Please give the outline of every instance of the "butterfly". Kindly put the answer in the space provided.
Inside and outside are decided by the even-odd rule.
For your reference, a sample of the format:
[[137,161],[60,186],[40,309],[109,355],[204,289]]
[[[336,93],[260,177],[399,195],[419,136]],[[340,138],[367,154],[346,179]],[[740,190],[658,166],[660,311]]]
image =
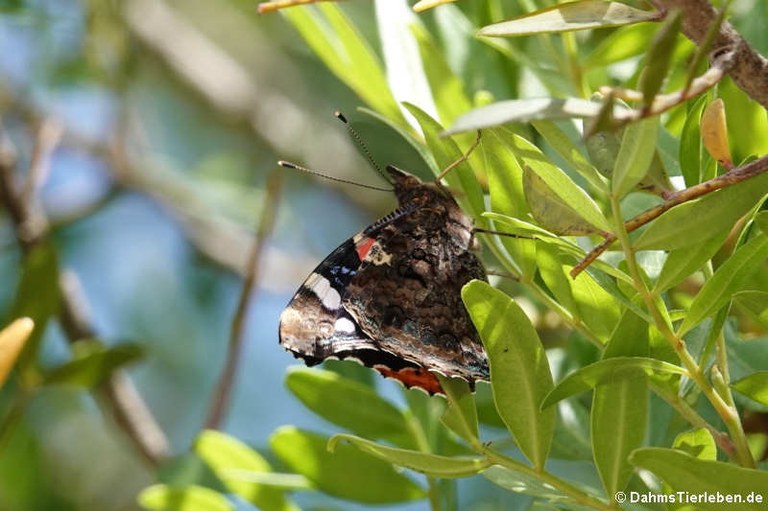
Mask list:
[[279,343],[311,367],[327,359],[355,360],[410,387],[420,388],[431,394],[443,392],[435,373],[464,379],[473,387],[475,382],[489,380],[488,362],[481,341],[461,299],[461,288],[469,281],[475,279],[487,280],[484,268],[474,252],[473,222],[460,208],[448,189],[438,182],[425,182],[403,170],[389,165],[386,169],[398,201],[398,208],[347,240],[322,261],[301,286],[280,316]]

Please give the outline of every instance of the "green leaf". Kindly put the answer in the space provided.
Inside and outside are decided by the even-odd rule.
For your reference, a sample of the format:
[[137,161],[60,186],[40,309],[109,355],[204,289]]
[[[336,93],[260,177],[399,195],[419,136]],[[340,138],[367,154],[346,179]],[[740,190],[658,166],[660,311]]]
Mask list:
[[[641,376],[597,385],[593,396],[591,416],[592,443],[595,463],[607,494],[612,495],[625,489],[633,473],[633,469],[628,460],[628,456],[633,450],[642,446],[647,426],[649,396],[645,374]],[[648,354],[649,344],[648,323],[628,309],[613,332],[603,355],[603,360],[610,360],[619,357],[644,356]]]
[[523,173],[523,182],[527,202],[531,210],[532,215],[538,224],[544,226],[548,231],[561,235],[587,235],[597,233],[597,229],[582,218],[580,214],[561,199],[538,174],[526,166]]
[[611,383],[626,379],[636,378],[643,374],[651,376],[682,375],[688,374],[684,368],[652,358],[638,357],[616,357],[599,361],[584,367],[566,377],[547,395],[541,406],[544,409],[562,400],[590,389],[601,383]]
[[437,113],[431,89],[427,79],[425,64],[421,57],[415,34],[417,30],[424,31],[420,20],[404,1],[394,2],[387,0],[374,0],[376,25],[379,37],[389,89],[399,104],[406,102],[419,105],[428,112]]
[[674,250],[669,253],[656,282],[654,286],[654,291],[658,293],[665,291],[681,282],[684,279],[703,267],[717,252],[722,246],[728,235],[728,231],[722,231],[721,233],[703,242],[693,250],[689,248],[685,248]]
[[578,186],[560,169],[550,162],[548,158],[534,145],[518,135],[514,135],[507,142],[524,168],[529,169],[541,179],[557,197],[561,203],[565,205],[591,225],[603,232],[611,232],[610,225],[596,204],[583,189]]
[[449,404],[441,419],[443,423],[472,446],[478,444],[478,420],[476,407],[472,393],[467,382],[460,378],[452,378],[436,373],[442,388],[446,394]]
[[182,488],[176,488],[161,484],[148,487],[141,491],[137,498],[139,505],[145,509],[153,511],[235,511],[235,506],[224,496],[211,489],[200,486],[189,486]]
[[238,440],[221,432],[210,430],[201,432],[195,443],[195,452],[200,456],[223,483],[228,490],[237,494],[264,511],[292,511],[298,509],[295,505],[285,499],[283,492],[273,487],[264,486],[248,479],[249,474],[259,474],[272,472],[272,466],[257,452]]
[[587,68],[603,68],[615,63],[646,53],[649,42],[659,27],[651,23],[641,23],[643,24],[630,25],[619,28],[600,41],[598,45],[587,57],[583,64]]
[[702,145],[700,129],[700,121],[703,110],[710,100],[709,96],[705,94],[696,100],[688,110],[680,137],[679,156],[681,171],[686,187],[692,186],[701,182],[701,170],[703,162],[702,153]]
[[[612,279],[604,279],[606,283],[600,282],[592,276],[598,273],[589,271],[582,273],[570,281],[573,296],[578,305],[578,313],[577,318],[585,323],[598,338],[603,341],[608,339],[614,326],[618,322],[621,312],[617,295],[621,295],[621,290],[612,288],[611,293],[604,288],[604,284],[613,284]],[[622,301],[628,301],[625,297]]]
[[472,281],[463,287],[462,296],[488,353],[491,375],[491,382],[495,403],[500,416],[515,439],[519,448],[536,468],[542,468],[547,458],[554,430],[555,409],[541,411],[540,404],[553,385],[545,351],[529,319],[515,302],[502,292],[481,281]]
[[[512,122],[526,123],[537,120],[559,120],[575,118],[591,118],[599,115],[601,103],[579,98],[560,99],[556,98],[531,98],[527,99],[501,101],[472,110],[458,118],[445,134],[453,134],[498,126]],[[614,116],[627,109],[620,106],[614,106]]]
[[414,447],[405,416],[400,410],[369,387],[330,371],[301,367],[292,367],[285,378],[286,385],[301,402],[320,417],[365,437],[386,439],[400,446]]
[[640,79],[639,87],[643,94],[643,108],[650,108],[656,95],[661,89],[663,82],[667,75],[675,48],[675,42],[682,23],[681,11],[676,9],[669,13],[664,23],[650,43],[650,47],[646,55],[646,64]]
[[106,348],[99,343],[97,348],[62,365],[46,371],[43,376],[46,385],[53,385],[57,384],[74,385],[89,388],[96,387],[108,379],[114,371],[123,366],[141,359],[145,353],[143,346],[137,344],[125,343],[114,347]]
[[765,509],[765,503],[748,502],[747,497],[768,488],[768,472],[743,468],[729,463],[697,459],[685,453],[673,449],[653,448],[645,448],[634,451],[629,460],[636,466],[651,471],[659,477],[675,491],[680,491],[693,497],[703,493],[729,495],[740,495],[743,500],[735,508],[733,503],[713,502],[702,499],[696,502],[681,502],[685,504],[695,504],[695,509],[704,511],[731,508],[745,511]]
[[632,123],[625,129],[611,181],[612,193],[617,197],[621,198],[634,188],[645,177],[647,173],[655,152],[659,122],[659,117],[652,117]]
[[46,329],[47,321],[59,312],[60,300],[59,275],[58,257],[54,247],[49,244],[41,244],[33,247],[23,258],[21,270],[21,277],[16,292],[15,300],[10,314],[11,318],[27,317],[33,320],[35,327],[22,352],[17,362],[17,366],[22,370],[28,367],[36,361],[42,337]]
[[651,249],[672,250],[698,245],[711,238],[731,229],[739,218],[748,212],[768,191],[768,173],[764,173],[747,180],[716,191],[699,198],[674,207],[655,220],[639,237],[634,244],[635,250],[647,250]]
[[750,312],[753,316],[764,328],[768,329],[768,292],[756,291],[743,291],[735,294],[733,297],[738,304],[745,309]]
[[499,465],[494,465],[483,472],[482,475],[495,484],[507,490],[543,499],[560,502],[570,502],[565,494],[545,483],[540,478]]
[[710,431],[704,428],[696,428],[696,429],[685,431],[677,435],[673,443],[673,448],[684,452],[698,459],[715,461],[717,458],[717,447]]
[[[437,171],[447,168],[464,155],[454,140],[440,136],[443,130],[441,125],[416,106],[405,103],[405,107],[416,119],[421,127],[425,138],[438,166]],[[459,165],[444,177],[450,186],[463,190],[465,196],[462,200],[460,196],[456,199],[464,206],[468,206],[468,210],[475,218],[479,218],[485,210],[482,190],[469,164],[465,161]]]
[[740,393],[761,404],[768,406],[768,371],[758,371],[730,384],[734,389]]
[[283,13],[299,32],[307,44],[332,72],[372,108],[390,118],[406,124],[404,117],[388,86],[384,72],[377,56],[338,5],[327,3],[320,6],[318,10],[310,9],[286,9]]
[[[530,212],[525,198],[522,174],[522,170],[511,148],[506,144],[506,140],[512,136],[511,132],[503,128],[485,130],[479,149],[486,163],[491,209],[510,218],[529,218]],[[511,264],[518,274],[532,278],[536,270],[536,244],[531,240],[506,237],[499,237],[499,243],[506,250],[505,259],[512,259]]]
[[658,19],[659,15],[656,11],[639,10],[619,2],[608,2],[601,0],[582,0],[562,4],[537,11],[506,21],[486,26],[480,29],[477,35],[493,37],[504,37],[570,31],[618,26]]
[[341,442],[348,442],[361,450],[389,463],[431,476],[442,478],[457,478],[475,475],[491,465],[491,462],[483,457],[451,457],[410,450],[395,448],[383,445],[353,435],[341,434],[331,438],[329,446],[332,450]]
[[538,133],[542,135],[548,144],[564,159],[595,189],[601,191],[606,191],[606,185],[605,181],[597,170],[581,153],[577,147],[566,134],[553,121],[533,121],[532,124]]
[[399,473],[389,464],[374,458],[352,446],[344,444],[337,445],[333,453],[329,452],[327,448],[328,439],[321,435],[301,430],[291,426],[284,426],[275,431],[270,439],[270,445],[274,453],[292,470],[306,477],[325,493],[337,497],[370,504],[387,504],[422,499],[426,495],[423,489],[408,478]]
[[750,279],[761,267],[768,255],[768,236],[761,233],[740,247],[723,263],[701,289],[690,306],[688,312],[678,330],[677,335],[681,337],[707,317],[713,314],[731,300],[733,294],[744,289],[749,283]]
[[418,45],[424,71],[430,86],[442,125],[449,125],[461,114],[471,109],[472,105],[465,93],[463,81],[454,74],[445,59],[445,52],[436,43],[422,25],[414,24],[411,29]]

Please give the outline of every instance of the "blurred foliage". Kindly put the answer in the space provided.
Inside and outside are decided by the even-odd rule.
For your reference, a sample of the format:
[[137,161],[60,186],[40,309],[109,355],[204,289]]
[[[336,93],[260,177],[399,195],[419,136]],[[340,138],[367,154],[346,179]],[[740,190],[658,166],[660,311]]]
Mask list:
[[[399,509],[609,509],[616,491],[746,493],[768,487],[763,466],[768,438],[764,425],[767,387],[768,221],[761,202],[768,190],[766,174],[677,206],[637,231],[625,233],[623,222],[669,198],[673,190],[696,185],[768,153],[767,113],[728,79],[658,115],[609,131],[613,121],[630,110],[647,114],[654,98],[680,90],[707,69],[695,46],[679,33],[679,18],[660,23],[644,2],[610,3],[586,1],[559,8],[546,1],[459,1],[415,14],[404,0],[330,2],[259,16],[253,1],[34,0],[0,2],[0,167],[4,184],[0,260],[0,326],[28,316],[36,325],[0,394],[0,510],[245,509],[354,509],[367,504],[396,504]],[[465,286],[463,297],[489,353],[493,381],[471,394],[461,382],[442,381],[447,398],[401,390],[372,378],[369,370],[342,363],[284,371],[295,361],[276,346],[279,311],[310,269],[348,235],[391,208],[391,198],[285,171],[286,184],[247,319],[247,333],[224,433],[203,429],[213,388],[220,376],[241,279],[277,159],[291,159],[339,178],[375,184],[377,178],[331,113],[345,111],[378,162],[408,168],[426,179],[449,165],[475,141],[474,127],[485,127],[479,148],[446,181],[477,225],[529,237],[522,239],[482,235],[486,265],[515,277]],[[161,434],[154,456],[121,414],[120,384],[127,375]],[[727,19],[760,53],[768,54],[763,0],[734,0]],[[618,238],[607,253],[574,280],[568,272],[609,232]],[[638,97],[601,103],[594,93],[604,86],[638,89]],[[575,27],[572,14],[595,21]]]

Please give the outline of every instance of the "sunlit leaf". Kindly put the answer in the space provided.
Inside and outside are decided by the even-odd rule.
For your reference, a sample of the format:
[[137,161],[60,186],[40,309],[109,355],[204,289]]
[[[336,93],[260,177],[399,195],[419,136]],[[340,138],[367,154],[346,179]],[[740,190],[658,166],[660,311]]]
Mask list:
[[728,234],[727,230],[722,232],[698,245],[694,251],[689,248],[683,248],[670,251],[654,287],[657,292],[664,291],[676,285],[689,276],[698,270],[711,259],[722,246]]
[[442,478],[452,478],[465,477],[476,474],[491,465],[490,461],[482,457],[451,457],[410,450],[395,448],[383,445],[352,435],[343,434],[334,436],[331,440],[330,447],[334,448],[341,442],[347,442],[364,451],[386,462],[429,475]]
[[722,264],[699,292],[691,304],[683,322],[679,328],[678,333],[681,337],[704,319],[715,312],[727,303],[735,293],[742,290],[749,283],[749,279],[760,269],[762,264],[768,256],[768,236],[761,233],[743,245],[730,257]]
[[733,166],[730,150],[728,131],[726,120],[725,106],[722,99],[718,98],[705,107],[701,117],[700,126],[702,141],[704,146],[712,158],[728,169]]
[[558,5],[544,9],[510,20],[483,27],[477,34],[483,36],[504,37],[589,29],[618,26],[658,19],[658,12],[640,10],[618,2],[608,2],[601,0],[582,0]]
[[[594,117],[600,112],[601,104],[589,100],[577,98],[560,99],[556,98],[533,98],[527,99],[501,101],[475,109],[459,117],[446,133],[452,134],[497,126],[512,122],[525,123],[537,120],[553,120]],[[620,106],[614,106],[614,113],[618,113],[626,109]]]
[[519,448],[536,467],[543,468],[550,448],[554,429],[555,409],[543,410],[539,407],[544,397],[552,387],[552,378],[544,349],[530,321],[519,306],[504,293],[480,281],[473,281],[463,287],[462,296],[488,353],[494,399],[500,416],[515,439]]
[[34,322],[29,318],[24,317],[14,321],[0,331],[0,389],[3,386],[26,342],[30,336],[34,328]]
[[240,496],[265,511],[294,511],[299,508],[285,499],[283,492],[273,487],[264,486],[248,479],[248,473],[269,473],[272,469],[269,463],[258,453],[237,439],[217,431],[208,430],[202,432],[198,437],[195,443],[195,451],[206,463],[216,475],[224,484],[228,490]]
[[655,152],[659,122],[658,117],[653,117],[630,124],[625,130],[617,157],[611,182],[613,194],[620,198],[627,194],[631,190],[646,176]]
[[733,382],[731,386],[740,393],[761,404],[768,406],[768,371],[758,371],[735,382]]
[[317,488],[330,495],[355,501],[372,504],[383,504],[409,501],[424,498],[426,494],[423,489],[408,478],[398,472],[389,464],[373,457],[348,444],[337,444],[333,452],[328,451],[328,439],[321,435],[302,430],[289,426],[284,426],[275,431],[270,439],[270,445],[274,453],[292,470],[306,477],[315,484]]
[[701,149],[702,145],[701,139],[700,124],[701,115],[708,99],[706,95],[702,95],[689,107],[680,137],[679,159],[682,175],[685,181],[687,187],[693,186],[701,181],[702,166],[703,162]]
[[696,428],[696,429],[685,431],[677,435],[673,443],[673,448],[683,451],[692,456],[699,459],[716,461],[717,457],[717,449],[715,441],[710,431],[704,428]]
[[596,233],[597,229],[582,218],[581,215],[560,198],[538,174],[528,167],[524,167],[523,180],[526,199],[536,222],[555,234],[566,235],[587,235]]
[[472,445],[477,443],[478,433],[478,420],[476,407],[472,393],[467,382],[460,378],[451,378],[437,374],[442,388],[446,394],[449,404],[445,412],[441,418],[442,422],[453,431]]
[[303,367],[294,367],[289,370],[285,381],[286,385],[302,403],[320,417],[365,437],[386,439],[405,447],[413,447],[413,440],[410,435],[407,420],[401,411],[370,388],[333,372]]
[[[591,422],[592,443],[595,462],[607,495],[612,495],[625,489],[634,471],[628,460],[629,453],[643,445],[647,423],[649,400],[646,377],[642,376],[596,385],[592,401]],[[603,355],[603,360],[611,360],[617,357],[648,356],[649,346],[648,323],[628,309],[622,317],[611,336]]]
[[563,379],[546,397],[542,404],[542,409],[551,406],[559,401],[593,388],[598,384],[616,382],[629,378],[635,378],[643,374],[651,376],[682,375],[688,374],[684,368],[656,359],[640,357],[616,357],[599,361],[580,369]]
[[[647,470],[658,476],[675,491],[680,491],[693,496],[705,493],[713,495],[719,494],[736,496],[740,495],[743,500],[736,505],[739,510],[764,510],[765,503],[747,502],[747,496],[768,487],[768,472],[744,468],[728,463],[698,459],[678,450],[658,448],[644,448],[635,451],[629,459],[636,466]],[[695,502],[696,509],[706,510],[721,510],[725,507],[733,507],[734,503],[712,502],[703,498]]]
[[634,245],[637,250],[659,249],[664,250],[672,250],[697,245],[732,228],[737,220],[751,209],[768,191],[768,173],[764,173],[747,180],[710,193],[700,198],[679,205],[671,209],[652,222],[646,230],[639,236]]
[[612,228],[593,199],[581,188],[572,181],[562,170],[557,167],[534,145],[518,135],[514,135],[507,143],[512,149],[515,155],[527,172],[529,169],[544,182],[557,199],[575,214],[579,216],[586,222],[602,232],[610,232]]
[[158,484],[142,490],[137,499],[140,506],[151,511],[235,511],[235,505],[228,500],[225,496],[211,489],[200,486],[190,486],[179,488]]

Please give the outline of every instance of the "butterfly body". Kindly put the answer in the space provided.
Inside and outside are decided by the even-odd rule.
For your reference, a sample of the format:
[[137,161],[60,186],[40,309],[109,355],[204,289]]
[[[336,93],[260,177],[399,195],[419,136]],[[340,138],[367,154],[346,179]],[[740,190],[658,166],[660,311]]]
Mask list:
[[449,191],[438,182],[425,182],[391,165],[386,169],[392,180],[399,205],[397,209],[343,243],[317,267],[293,298],[281,316],[280,327],[280,344],[311,366],[329,358],[354,359],[411,387],[418,387],[430,393],[441,392],[440,384],[433,372],[464,379],[473,385],[476,380],[488,380],[488,364],[481,342],[461,299],[462,286],[473,279],[486,279],[486,274],[473,249],[472,221],[462,211]]

